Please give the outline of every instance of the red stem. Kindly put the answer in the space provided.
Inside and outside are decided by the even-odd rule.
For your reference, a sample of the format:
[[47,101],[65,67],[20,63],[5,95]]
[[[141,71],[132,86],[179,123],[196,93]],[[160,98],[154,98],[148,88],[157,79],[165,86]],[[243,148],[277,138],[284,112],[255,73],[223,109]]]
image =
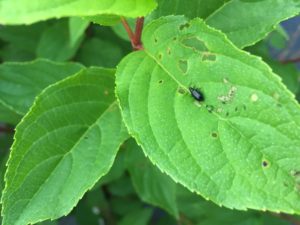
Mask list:
[[283,64],[294,63],[300,62],[300,57],[292,59],[281,60],[280,62]]
[[144,17],[141,17],[137,19],[136,24],[135,32],[134,43],[135,50],[139,50],[143,49],[142,42],[141,40],[142,32],[144,24]]
[[133,32],[125,18],[121,17],[121,20],[124,27],[131,41],[131,45],[132,43],[133,50],[139,50],[143,49],[143,46],[141,40],[142,33],[144,22],[144,17],[137,18],[136,23],[135,32]]
[[121,20],[124,27],[131,41],[132,40],[133,40],[135,35],[131,29],[128,23],[125,18],[121,17]]
[[0,133],[14,133],[14,129],[10,127],[5,127],[7,126],[3,127],[0,127]]

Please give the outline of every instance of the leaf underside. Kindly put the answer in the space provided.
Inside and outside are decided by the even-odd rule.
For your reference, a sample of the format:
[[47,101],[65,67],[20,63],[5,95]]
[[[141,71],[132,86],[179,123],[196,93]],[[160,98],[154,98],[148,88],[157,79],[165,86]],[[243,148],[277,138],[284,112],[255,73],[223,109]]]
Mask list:
[[113,15],[131,17],[143,16],[152,11],[156,6],[156,2],[153,0],[79,0],[74,1],[66,0],[55,1],[51,0],[12,0],[8,1],[4,0],[0,0],[0,24],[28,24],[47,19],[75,16],[99,16],[103,15],[106,20],[108,15]]

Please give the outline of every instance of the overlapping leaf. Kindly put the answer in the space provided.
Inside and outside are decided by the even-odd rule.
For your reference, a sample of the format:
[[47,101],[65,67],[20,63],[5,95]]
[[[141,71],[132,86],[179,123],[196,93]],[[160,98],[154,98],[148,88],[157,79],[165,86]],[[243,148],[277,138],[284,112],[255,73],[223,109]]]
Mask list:
[[133,184],[138,194],[142,200],[156,206],[163,208],[175,217],[179,217],[178,207],[176,201],[176,191],[177,185],[171,178],[164,174],[160,172],[158,168],[154,167],[148,159],[144,156],[141,148],[136,144],[134,140],[131,140],[126,143],[127,159],[127,164],[131,178]]
[[[269,67],[258,58],[239,50],[229,42],[223,34],[209,27],[199,19],[188,21],[182,17],[168,17],[157,20],[146,27],[143,38],[144,50],[130,54],[119,65],[117,73],[117,92],[124,119],[130,132],[136,139],[152,162],[174,179],[190,189],[219,204],[230,208],[243,209],[249,208],[294,213],[300,213],[299,173],[300,169],[300,109],[292,94],[282,84],[278,76],[272,73]],[[189,87],[197,87],[206,99],[202,102],[197,102],[189,92]]]
[[31,62],[21,63],[3,63],[0,67],[0,101],[6,106],[13,111],[17,112],[21,115],[25,114],[33,103],[34,99],[43,89],[52,84],[78,72],[84,67],[79,64],[73,63],[55,63],[48,60],[40,59]]
[[184,15],[189,18],[192,19],[197,17],[204,18],[208,17],[210,14],[217,10],[222,6],[224,5],[224,3],[230,1],[228,0],[189,0],[188,2],[185,0],[157,0],[158,4],[158,6],[156,10],[151,14],[151,18],[158,18],[162,16],[173,15]]
[[0,24],[27,24],[42,20],[72,16],[97,16],[104,15],[106,20],[108,15],[113,15],[131,17],[143,16],[151,12],[156,6],[156,2],[153,0],[86,0],[62,0],[58,1],[48,0],[12,0],[8,1],[4,0],[0,0]]
[[119,109],[116,103],[113,90],[114,80],[114,71],[98,68],[92,68],[83,71],[48,88],[37,98],[34,105],[17,128],[15,138],[6,173],[6,187],[2,197],[3,207],[3,225],[25,225],[48,219],[54,219],[65,215],[69,212],[88,189],[92,188],[96,181],[108,172],[113,162],[119,146],[127,136],[127,132],[123,124]]
[[[45,58],[56,61],[65,61],[71,59],[76,53],[85,35],[81,35],[73,40],[70,36],[73,33],[70,33],[70,25],[69,21],[65,20],[60,20],[48,27],[43,33],[37,47],[36,53],[37,57],[41,58]],[[80,28],[77,24],[77,29],[80,33]]]
[[249,46],[264,38],[267,34],[271,32],[278,23],[299,14],[300,10],[300,0],[232,0],[226,4],[207,18],[207,24],[219,29],[223,31],[236,46],[241,47]]

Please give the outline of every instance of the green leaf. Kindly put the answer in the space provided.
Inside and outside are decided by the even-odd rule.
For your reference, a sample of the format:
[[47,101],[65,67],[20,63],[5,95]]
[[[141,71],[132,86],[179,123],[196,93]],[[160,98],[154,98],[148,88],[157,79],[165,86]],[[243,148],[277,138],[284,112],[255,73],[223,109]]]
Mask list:
[[26,51],[29,52],[34,52],[36,48],[41,35],[45,29],[47,27],[45,22],[41,22],[43,23],[39,23],[33,24],[29,26],[1,26],[0,29],[0,39],[1,39],[8,43],[13,44],[14,47],[20,50]]
[[282,21],[297,15],[300,11],[300,0],[232,0],[207,18],[207,24],[223,31],[235,45],[241,48],[252,45],[262,39],[275,28],[274,27]]
[[87,40],[83,43],[83,44],[77,55],[76,60],[82,63],[87,66],[100,66],[113,68],[114,67],[119,63],[123,56],[123,54],[122,50],[119,46],[112,42],[107,40],[102,40],[98,38],[91,38]]
[[21,115],[25,114],[33,103],[35,97],[45,88],[50,85],[67,77],[76,73],[83,68],[80,64],[72,63],[57,63],[42,59],[38,59],[32,62],[20,63],[4,63],[0,65],[0,102],[4,103],[5,106],[11,110],[16,112]]
[[[123,117],[131,135],[136,139],[152,162],[179,183],[220,205],[241,210],[247,208],[294,213],[300,213],[300,195],[298,171],[300,171],[300,108],[294,97],[281,83],[279,77],[272,73],[269,67],[258,58],[238,49],[227,40],[225,35],[207,26],[199,19],[188,21],[181,16],[160,18],[145,28],[143,38],[144,50],[132,53],[123,60],[118,67],[116,83],[117,87],[116,91],[122,111]],[[205,98],[203,102],[197,102],[189,92],[189,87],[199,87]]]
[[274,224],[272,223],[263,223],[263,219],[261,214],[252,210],[246,211],[248,212],[227,209],[216,205],[208,201],[206,201],[195,194],[190,192],[186,189],[182,187],[178,186],[177,191],[177,203],[181,213],[182,217],[192,221],[198,224],[201,220],[201,225],[218,225],[222,224],[231,225],[255,225]]
[[10,157],[6,174],[6,185],[2,200],[3,204],[3,225],[24,225],[48,219],[54,219],[67,214],[76,204],[86,191],[92,188],[99,178],[106,174],[112,165],[119,147],[128,135],[115,100],[113,88],[114,84],[114,71],[100,68],[93,68],[82,71],[48,88],[37,98],[34,105],[16,129],[15,139]]
[[30,26],[0,26],[0,39],[4,41],[3,45],[0,49],[0,56],[3,61],[28,61],[32,60],[36,58],[36,49],[41,36],[47,25],[46,21],[42,23],[37,23]]
[[25,51],[16,47],[14,44],[7,44],[0,49],[0,59],[1,61],[10,62],[24,62],[33,60],[36,58],[34,53],[31,51]]
[[295,64],[284,64],[282,63],[278,60],[273,59],[269,51],[269,43],[265,41],[264,41],[257,43],[257,44],[246,49],[248,51],[249,51],[254,54],[257,55],[261,56],[266,63],[272,68],[275,73],[281,76],[283,82],[288,88],[291,91],[295,94],[299,91],[299,82],[300,74]]
[[228,0],[189,0],[188,2],[185,0],[157,0],[158,4],[158,6],[156,10],[152,13],[150,17],[154,19],[154,18],[158,18],[162,16],[173,15],[184,15],[188,18],[192,19],[197,17],[204,18],[208,17],[211,14],[219,8],[224,5],[224,3],[230,1]]
[[[4,176],[6,168],[6,165],[5,167],[8,158],[8,154],[3,154],[4,150],[3,149],[1,149],[2,150],[0,150],[2,154],[1,153],[0,164],[0,189],[1,193],[4,188]],[[13,138],[8,135],[4,135],[0,134],[0,139],[2,143],[3,139],[7,139],[4,141],[10,142],[10,138],[11,139]],[[6,149],[5,149],[6,152],[8,150]],[[0,197],[1,195],[0,193]],[[1,205],[0,207],[1,209]],[[1,147],[2,148],[2,145]]]
[[37,57],[50,59],[56,61],[65,61],[71,59],[76,53],[83,39],[83,35],[77,38],[75,43],[73,42],[74,40],[70,38],[71,32],[70,34],[69,24],[68,20],[59,20],[43,32],[39,43],[36,51]]
[[287,47],[287,44],[289,40],[289,35],[284,29],[281,25],[278,25],[274,31],[270,33],[267,39],[270,44],[272,48],[274,48],[278,50],[282,50]]
[[[123,151],[119,151],[117,156],[115,160],[113,165],[108,174],[107,174],[98,181],[98,183],[92,188],[97,188],[102,185],[107,184],[113,181],[115,181],[121,178],[125,171],[125,152]],[[120,150],[122,150],[122,145],[121,148]]]
[[144,156],[141,148],[132,140],[131,140],[126,143],[127,153],[127,164],[132,182],[137,193],[142,200],[153,205],[158,206],[164,209],[176,217],[179,217],[176,201],[176,183],[170,178],[166,175],[160,172],[159,169],[152,165],[150,161]]
[[109,184],[108,185],[108,189],[110,192],[112,194],[119,197],[123,197],[131,195],[135,193],[129,177],[128,176],[124,176],[120,178],[119,179],[114,181]]
[[83,18],[94,23],[105,26],[110,26],[114,25],[120,21],[120,16],[110,15],[103,15],[99,16],[95,16],[85,17]]
[[13,125],[14,125],[18,124],[22,117],[22,116],[7,108],[7,107],[0,103],[0,122],[3,123],[7,123]]
[[0,0],[0,24],[27,24],[42,20],[72,16],[88,16],[111,15],[130,17],[134,17],[143,16],[151,12],[156,6],[156,2],[153,0],[104,0],[99,1],[97,0],[75,0],[77,1],[62,0],[54,2],[51,0],[12,0],[8,1],[4,0]]
[[153,210],[150,208],[146,208],[144,209],[140,209],[132,212],[126,215],[118,224],[119,225],[145,225],[149,224]]
[[69,19],[69,32],[70,46],[76,46],[79,41],[80,43],[79,39],[80,41],[84,35],[84,33],[87,27],[89,26],[90,22],[81,18],[77,17],[73,17]]

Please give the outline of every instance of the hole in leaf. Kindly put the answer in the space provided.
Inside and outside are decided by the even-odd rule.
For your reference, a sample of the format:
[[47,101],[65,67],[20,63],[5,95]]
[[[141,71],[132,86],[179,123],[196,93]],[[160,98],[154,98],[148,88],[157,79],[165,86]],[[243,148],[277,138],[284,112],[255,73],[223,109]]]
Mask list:
[[179,26],[180,31],[181,30],[186,29],[184,28],[189,28],[190,26],[190,24],[188,23],[186,23]]
[[222,113],[223,109],[222,108],[218,108],[216,109],[217,113]]
[[228,84],[229,82],[227,78],[224,78],[223,80],[224,84]]
[[183,74],[186,74],[187,73],[188,65],[188,64],[187,60],[179,60],[178,63],[179,68]]
[[167,54],[170,55],[171,55],[171,49],[169,48],[167,48]]
[[163,83],[163,80],[159,80],[158,83],[161,84]]
[[206,53],[202,55],[202,61],[216,61],[216,55],[214,54],[208,53]]
[[206,108],[210,114],[214,109],[215,108],[211,105],[206,105]]
[[162,60],[162,56],[163,57],[162,53],[159,53],[158,55],[158,59],[161,60]]
[[214,138],[218,138],[218,133],[216,132],[214,132],[210,135]]
[[253,102],[257,102],[258,100],[258,95],[255,93],[253,93],[250,98],[251,101]]
[[178,89],[178,93],[182,95],[186,93],[185,89],[183,87],[179,87]]
[[190,37],[192,38],[183,39],[182,41],[183,45],[188,46],[186,47],[192,48],[198,51],[203,52],[203,51],[207,52],[208,50],[208,49],[203,41],[202,41],[195,37]]
[[296,177],[300,177],[300,171],[298,170],[292,170],[291,173],[292,176]]
[[157,43],[158,43],[158,39],[156,38],[154,38],[154,42]]
[[264,159],[262,162],[262,166],[265,168],[269,167],[270,163],[266,160]]

